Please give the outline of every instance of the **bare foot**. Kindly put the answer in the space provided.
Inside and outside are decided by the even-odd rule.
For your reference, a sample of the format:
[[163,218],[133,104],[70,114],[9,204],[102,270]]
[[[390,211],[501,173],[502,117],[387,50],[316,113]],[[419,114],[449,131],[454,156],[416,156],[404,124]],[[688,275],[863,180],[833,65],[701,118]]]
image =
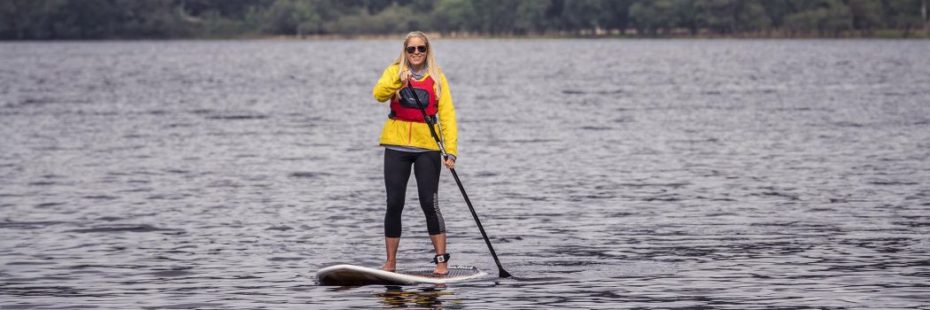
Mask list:
[[447,263],[438,263],[435,268],[434,271],[435,274],[438,274],[443,275],[448,274],[448,268]]
[[386,271],[393,272],[396,270],[396,261],[387,261],[382,267],[381,269]]

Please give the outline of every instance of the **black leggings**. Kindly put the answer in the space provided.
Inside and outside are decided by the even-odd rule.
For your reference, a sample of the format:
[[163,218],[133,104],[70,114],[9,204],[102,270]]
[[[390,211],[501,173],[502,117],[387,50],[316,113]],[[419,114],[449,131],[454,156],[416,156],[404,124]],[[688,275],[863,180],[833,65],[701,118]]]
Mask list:
[[438,188],[441,169],[440,151],[416,152],[406,152],[389,149],[385,149],[384,162],[384,173],[387,197],[387,209],[384,221],[385,236],[393,238],[400,237],[402,228],[401,216],[405,202],[406,189],[410,174],[412,164],[417,184],[420,205],[426,217],[427,228],[430,235],[445,233],[445,227],[442,215],[438,205]]

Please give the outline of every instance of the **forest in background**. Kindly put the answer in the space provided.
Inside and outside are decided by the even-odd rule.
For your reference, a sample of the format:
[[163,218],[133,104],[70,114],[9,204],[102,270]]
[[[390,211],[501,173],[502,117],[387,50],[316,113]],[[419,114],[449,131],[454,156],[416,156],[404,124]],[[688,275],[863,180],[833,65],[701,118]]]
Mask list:
[[671,36],[730,37],[928,37],[927,0],[503,0],[153,0],[0,0],[0,40],[225,38],[244,38],[274,36],[374,36],[402,34],[412,30],[440,33],[445,36],[634,36],[657,37]]

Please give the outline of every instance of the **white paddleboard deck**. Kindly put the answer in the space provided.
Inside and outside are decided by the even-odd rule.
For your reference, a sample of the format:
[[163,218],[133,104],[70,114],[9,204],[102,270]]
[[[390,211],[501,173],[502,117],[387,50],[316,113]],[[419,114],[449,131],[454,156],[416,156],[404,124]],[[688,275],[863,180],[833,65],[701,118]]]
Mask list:
[[444,275],[433,274],[433,269],[390,272],[378,269],[352,265],[341,264],[320,269],[316,274],[319,285],[340,286],[388,285],[444,284],[472,280],[488,275],[475,267],[467,266],[450,266],[448,274]]

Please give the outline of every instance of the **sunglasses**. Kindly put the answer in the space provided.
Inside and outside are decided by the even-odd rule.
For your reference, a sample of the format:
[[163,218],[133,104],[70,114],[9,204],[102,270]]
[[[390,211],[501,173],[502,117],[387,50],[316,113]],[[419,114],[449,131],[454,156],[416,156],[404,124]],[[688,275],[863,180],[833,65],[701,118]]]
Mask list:
[[427,46],[408,46],[407,48],[406,46],[406,51],[408,54],[412,54],[416,51],[418,51],[421,53],[426,53],[427,51]]

